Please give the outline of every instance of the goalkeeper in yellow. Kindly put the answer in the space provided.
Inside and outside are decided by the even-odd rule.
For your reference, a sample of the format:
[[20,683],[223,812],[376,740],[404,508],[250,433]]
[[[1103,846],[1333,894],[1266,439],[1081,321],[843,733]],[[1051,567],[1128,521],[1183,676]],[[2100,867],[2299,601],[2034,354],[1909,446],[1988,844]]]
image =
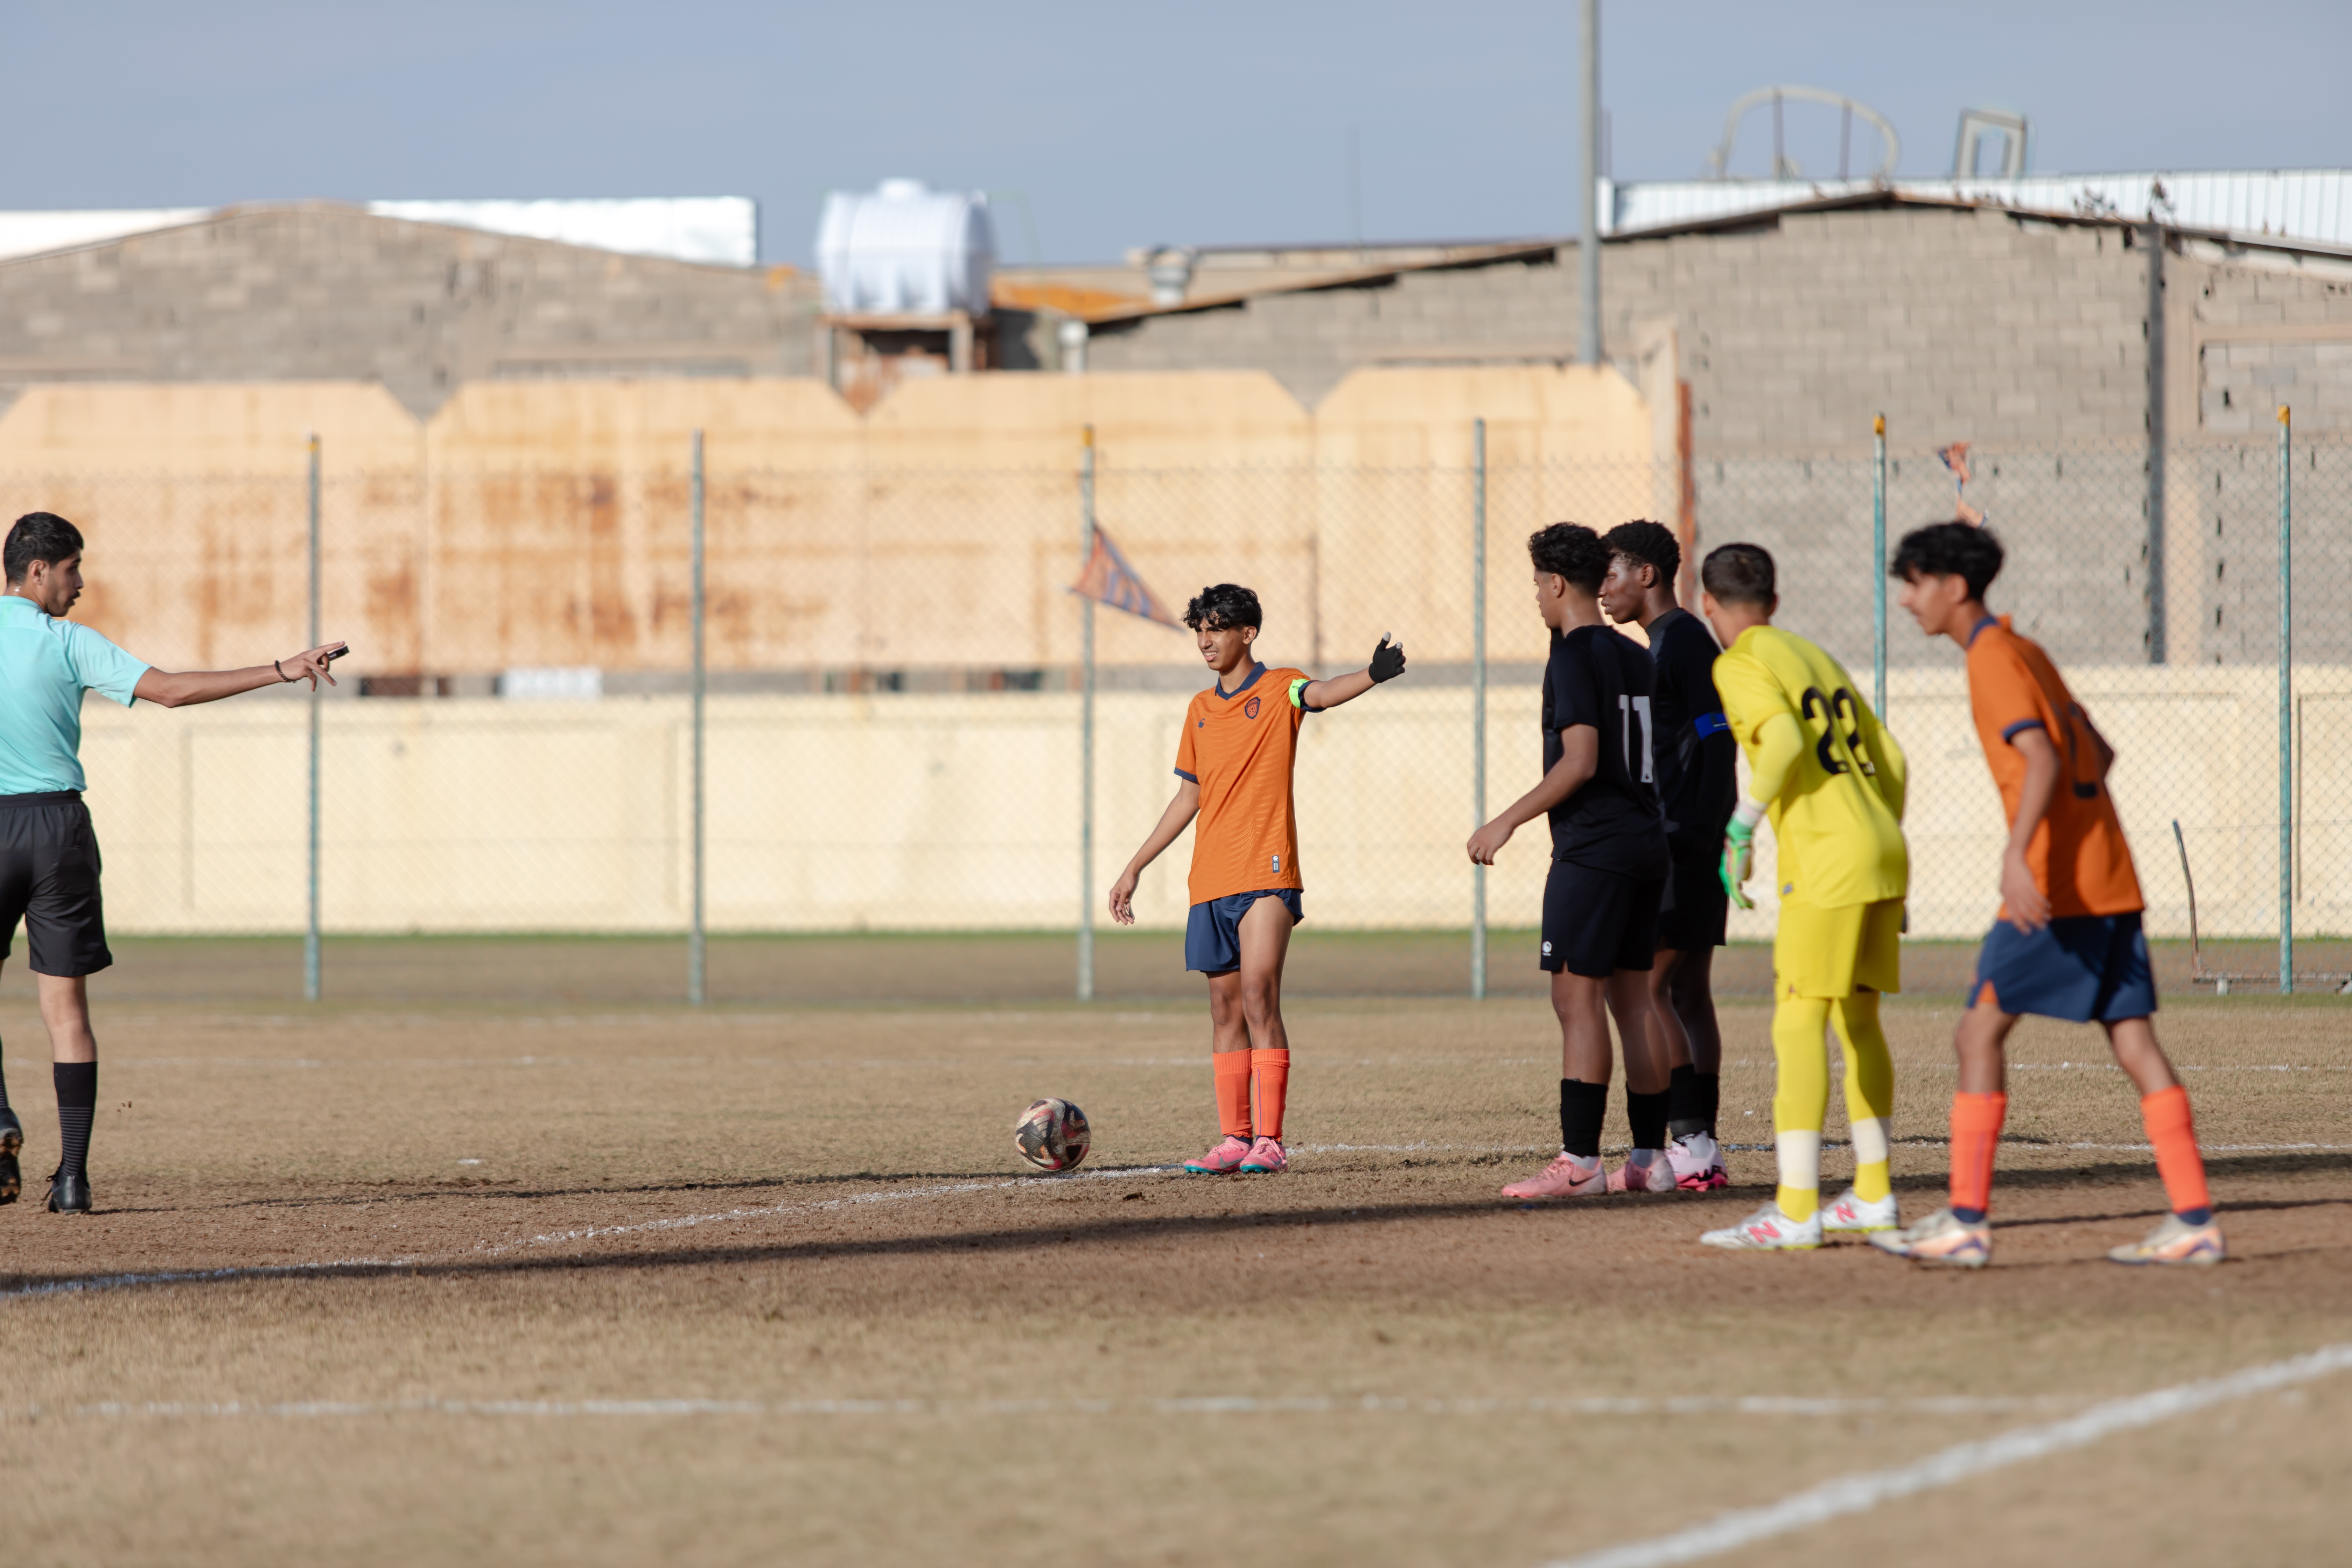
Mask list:
[[[1773,1106],[1779,1176],[1777,1195],[1739,1224],[1702,1236],[1707,1245],[1739,1250],[1813,1249],[1826,1234],[1859,1236],[1899,1225],[1887,1167],[1894,1072],[1879,1018],[1880,994],[1899,990],[1899,945],[1909,867],[1902,826],[1906,759],[1838,663],[1813,644],[1769,624],[1777,605],[1775,563],[1760,546],[1735,542],[1712,551],[1702,566],[1702,609],[1724,648],[1713,669],[1727,721],[1749,764],[1749,780],[1727,830],[1722,873],[1727,891],[1743,909],[1756,822],[1769,815],[1777,853],[1780,913],[1774,947],[1775,1000],[1772,1031],[1778,1081]],[[1820,1152],[1829,1089],[1825,1028],[1833,1029],[1845,1057],[1845,1088],[1856,1170],[1852,1189],[1823,1209],[1820,1202]]]

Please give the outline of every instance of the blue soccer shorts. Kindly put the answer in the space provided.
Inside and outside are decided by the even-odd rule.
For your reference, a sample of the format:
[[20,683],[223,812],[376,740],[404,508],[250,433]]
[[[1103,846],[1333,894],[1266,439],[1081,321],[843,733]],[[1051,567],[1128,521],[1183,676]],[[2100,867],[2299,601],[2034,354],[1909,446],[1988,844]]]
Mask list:
[[1301,891],[1291,889],[1276,889],[1225,896],[1194,904],[1190,909],[1185,941],[1186,969],[1213,975],[1231,973],[1239,968],[1238,925],[1248,911],[1262,898],[1277,898],[1290,913],[1294,925],[1304,921]]
[[2011,1016],[2028,1014],[2074,1022],[2114,1023],[2153,1015],[2158,1005],[2140,910],[2117,914],[2059,918],[2029,935],[2003,920],[1996,922],[1983,942],[1970,990],[1971,1005],[1989,1001]]

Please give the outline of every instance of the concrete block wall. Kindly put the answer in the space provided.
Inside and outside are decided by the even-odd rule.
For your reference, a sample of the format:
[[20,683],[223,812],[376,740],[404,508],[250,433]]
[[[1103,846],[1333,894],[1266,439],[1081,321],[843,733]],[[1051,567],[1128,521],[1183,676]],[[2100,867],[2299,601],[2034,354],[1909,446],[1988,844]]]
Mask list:
[[39,381],[299,381],[380,379],[413,413],[426,416],[467,380],[616,375],[809,374],[816,300],[813,282],[794,275],[705,266],[375,216],[350,207],[320,206],[232,212],[194,224],[0,265],[0,406]]
[[[1693,383],[1696,444],[1703,453],[1828,452],[1866,447],[1872,415],[1884,411],[1897,439],[1923,445],[1957,439],[2032,441],[2142,437],[2146,413],[2146,258],[2126,229],[2041,223],[1987,210],[1889,208],[1783,216],[1769,227],[1625,241],[1609,246],[1603,270],[1604,333],[1613,357],[1630,353],[1638,322],[1671,319],[1680,334],[1684,374]],[[1091,363],[1103,369],[1262,365],[1310,405],[1356,364],[1420,353],[1573,353],[1576,340],[1575,247],[1535,261],[1412,273],[1378,284],[1258,298],[1239,305],[1121,323],[1098,333]]]

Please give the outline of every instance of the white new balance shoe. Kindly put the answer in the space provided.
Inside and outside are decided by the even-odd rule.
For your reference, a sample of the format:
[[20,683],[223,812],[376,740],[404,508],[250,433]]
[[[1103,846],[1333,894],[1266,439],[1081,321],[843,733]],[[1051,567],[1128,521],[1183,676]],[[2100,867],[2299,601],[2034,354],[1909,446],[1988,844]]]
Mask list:
[[1819,1212],[1801,1223],[1782,1214],[1775,1201],[1766,1203],[1738,1225],[1704,1233],[1700,1239],[1706,1245],[1733,1250],[1807,1250],[1820,1247],[1823,1235],[1822,1216]]
[[1900,1226],[1897,1201],[1892,1194],[1878,1201],[1863,1201],[1851,1187],[1822,1212],[1822,1228],[1827,1236],[1864,1236],[1877,1232],[1895,1230]]

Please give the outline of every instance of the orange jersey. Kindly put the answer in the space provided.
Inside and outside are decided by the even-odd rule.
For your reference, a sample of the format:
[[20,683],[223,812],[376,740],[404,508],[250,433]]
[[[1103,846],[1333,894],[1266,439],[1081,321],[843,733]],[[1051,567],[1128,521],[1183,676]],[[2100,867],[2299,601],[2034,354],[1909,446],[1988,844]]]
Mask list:
[[1297,862],[1293,779],[1298,730],[1304,716],[1305,671],[1256,665],[1230,694],[1220,686],[1196,695],[1188,708],[1174,771],[1202,787],[1188,891],[1192,904],[1240,893],[1279,889],[1303,889]]
[[2028,861],[2037,886],[2051,900],[2053,919],[2139,911],[2145,903],[2112,796],[2099,779],[2098,746],[2084,710],[2041,646],[2012,630],[2008,617],[1988,617],[1971,634],[1966,648],[1971,707],[1981,743],[2011,826],[2017,818],[2028,767],[2012,739],[2027,729],[2041,728],[2058,750],[2062,772],[2044,818],[2027,847]]

